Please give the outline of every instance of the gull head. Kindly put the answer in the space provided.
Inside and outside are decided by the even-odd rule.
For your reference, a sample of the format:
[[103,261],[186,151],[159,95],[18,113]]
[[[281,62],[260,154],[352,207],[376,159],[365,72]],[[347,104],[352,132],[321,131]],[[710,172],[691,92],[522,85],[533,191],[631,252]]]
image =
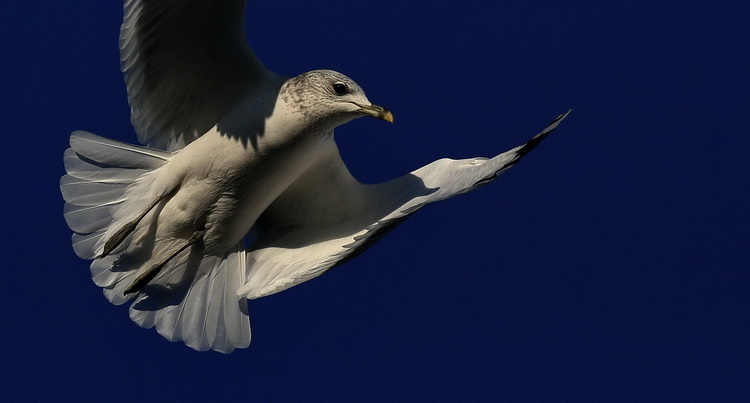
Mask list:
[[314,70],[287,80],[281,91],[281,95],[288,104],[302,113],[306,119],[315,123],[335,127],[366,115],[393,123],[393,114],[386,109],[370,102],[361,87],[351,79],[343,74],[330,70]]

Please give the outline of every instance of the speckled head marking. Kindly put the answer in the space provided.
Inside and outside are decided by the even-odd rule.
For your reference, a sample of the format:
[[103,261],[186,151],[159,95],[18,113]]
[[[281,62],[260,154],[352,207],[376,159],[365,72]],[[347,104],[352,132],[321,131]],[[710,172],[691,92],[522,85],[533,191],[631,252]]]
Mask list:
[[[370,103],[359,85],[351,79],[343,74],[330,70],[315,70],[301,74],[286,81],[281,90],[281,94],[285,101],[291,105],[297,106],[301,109],[307,109],[313,106],[321,103],[326,104],[332,101],[340,101],[340,97],[348,95],[353,100],[359,103],[368,104]],[[347,93],[343,94],[337,93],[338,88],[340,92],[341,85],[345,86]]]
[[317,122],[328,121],[332,128],[356,118],[363,116],[371,116],[392,122],[392,115],[385,109],[370,102],[359,85],[347,76],[331,70],[314,70],[289,79],[282,86],[280,96],[287,105],[303,114],[308,121]]

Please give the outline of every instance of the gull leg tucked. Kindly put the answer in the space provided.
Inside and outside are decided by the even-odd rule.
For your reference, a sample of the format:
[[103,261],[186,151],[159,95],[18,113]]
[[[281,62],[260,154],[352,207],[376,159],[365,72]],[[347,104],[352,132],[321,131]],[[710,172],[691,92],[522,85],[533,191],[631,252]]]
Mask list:
[[108,255],[118,246],[122,243],[124,239],[134,231],[140,222],[157,204],[163,200],[165,196],[157,198],[141,213],[133,220],[125,224],[111,236],[106,241],[102,252],[100,258]]
[[151,281],[161,270],[168,262],[184,251],[184,250],[202,240],[205,231],[196,231],[184,245],[178,248],[163,260],[151,266],[151,267],[144,271],[139,272],[133,282],[124,292],[125,295],[134,293],[139,291]]

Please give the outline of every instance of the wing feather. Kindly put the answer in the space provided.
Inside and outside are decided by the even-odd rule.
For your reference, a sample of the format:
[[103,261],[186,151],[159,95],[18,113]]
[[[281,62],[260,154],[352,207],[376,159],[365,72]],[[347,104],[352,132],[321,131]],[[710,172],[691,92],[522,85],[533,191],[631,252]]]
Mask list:
[[252,299],[275,293],[318,276],[327,270],[352,258],[366,249],[412,214],[427,204],[468,192],[484,185],[515,164],[555,128],[569,112],[558,117],[541,132],[524,144],[491,158],[475,158],[460,160],[440,159],[396,180],[376,185],[361,185],[347,170],[333,142],[328,156],[323,162],[299,179],[271,205],[261,218],[258,229],[260,233],[258,242],[248,253],[248,280],[238,293]]
[[141,143],[160,149],[173,150],[181,148],[206,132],[234,107],[254,85],[274,75],[263,66],[248,46],[244,36],[244,12],[245,0],[127,0],[124,5],[124,17],[120,33],[120,48],[121,68],[124,73],[132,115],[131,119]]

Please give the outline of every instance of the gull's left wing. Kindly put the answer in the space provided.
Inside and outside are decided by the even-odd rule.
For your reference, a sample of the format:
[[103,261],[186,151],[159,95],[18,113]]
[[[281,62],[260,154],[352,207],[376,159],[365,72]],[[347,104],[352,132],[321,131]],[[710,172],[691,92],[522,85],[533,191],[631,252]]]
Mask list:
[[540,133],[524,144],[491,158],[477,158],[460,160],[440,159],[400,178],[377,185],[363,185],[352,176],[341,159],[333,139],[328,144],[328,156],[302,176],[271,205],[261,217],[256,226],[256,242],[247,255],[247,281],[237,294],[251,299],[273,294],[318,276],[327,270],[352,258],[366,249],[409,216],[425,205],[473,190],[492,181],[500,174],[514,165],[541,142],[571,112],[569,111],[554,120]]
[[266,69],[248,46],[244,34],[244,0],[126,0],[124,4],[124,18],[120,33],[120,57],[132,113],[131,119],[141,143],[151,147],[169,150],[180,149],[210,129],[255,87],[275,80],[277,76]]

